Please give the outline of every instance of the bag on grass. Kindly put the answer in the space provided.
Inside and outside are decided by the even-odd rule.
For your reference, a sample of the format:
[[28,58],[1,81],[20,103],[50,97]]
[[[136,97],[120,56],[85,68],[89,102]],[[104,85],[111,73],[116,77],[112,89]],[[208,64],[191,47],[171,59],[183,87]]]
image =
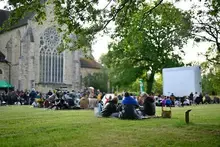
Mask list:
[[162,118],[171,118],[172,114],[171,110],[171,106],[170,108],[169,106],[170,110],[165,110],[163,106],[162,107]]

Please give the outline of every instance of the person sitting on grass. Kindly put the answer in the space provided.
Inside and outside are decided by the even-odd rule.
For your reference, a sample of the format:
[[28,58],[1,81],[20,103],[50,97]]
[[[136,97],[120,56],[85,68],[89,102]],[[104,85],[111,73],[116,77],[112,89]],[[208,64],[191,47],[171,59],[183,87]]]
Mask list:
[[181,106],[184,107],[185,96],[184,98],[184,96],[180,98]]
[[165,96],[161,102],[161,106],[164,107],[166,106],[166,98]]
[[54,94],[52,92],[50,89],[49,91],[46,95],[46,97],[48,97]]
[[121,103],[123,99],[124,98],[120,95],[116,96],[118,97],[118,103]]
[[180,101],[179,100],[175,100],[175,106],[176,106],[180,107],[181,105]]
[[127,91],[125,94],[125,98],[123,99],[122,104],[119,109],[120,113],[119,111],[119,118],[124,119],[142,119],[142,115],[136,110],[139,106],[137,101],[134,98],[130,97],[129,93]]
[[166,101],[166,105],[167,107],[171,107],[172,103],[171,99],[168,97],[167,97]]
[[206,103],[211,104],[211,99],[209,95],[207,93],[205,96],[204,104],[208,104]]
[[110,94],[109,98],[106,99],[105,105],[110,101],[112,100],[112,96]]
[[108,117],[112,115],[113,113],[117,112],[117,107],[118,99],[119,98],[115,97],[113,99],[108,101],[101,113],[102,115],[102,117]]
[[142,112],[145,117],[145,115],[154,116],[156,111],[155,109],[155,106],[154,101],[155,103],[154,97],[150,96],[146,96],[146,98],[144,100],[144,105],[143,103],[144,109]]
[[84,93],[80,100],[80,108],[85,109],[87,109],[89,104],[89,102],[88,98],[87,98],[85,93]]

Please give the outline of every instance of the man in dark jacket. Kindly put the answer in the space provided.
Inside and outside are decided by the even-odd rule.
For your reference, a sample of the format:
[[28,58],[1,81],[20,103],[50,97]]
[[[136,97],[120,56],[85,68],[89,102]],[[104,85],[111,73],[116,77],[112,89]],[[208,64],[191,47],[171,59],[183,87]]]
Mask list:
[[117,104],[118,100],[117,97],[113,98],[112,100],[108,101],[108,102],[104,108],[102,112],[101,112],[103,117],[108,117],[112,115],[113,113],[117,112]]
[[201,102],[203,105],[203,96],[201,92],[199,95],[200,96],[195,99],[195,102],[198,106]]
[[194,96],[192,91],[189,96],[190,104],[190,105],[193,104],[193,100]]
[[30,101],[30,105],[32,105],[32,104],[35,100],[36,96],[37,98],[37,94],[35,90],[36,89],[32,89],[31,93],[29,95]]
[[137,108],[139,107],[138,103],[134,98],[130,97],[129,93],[127,91],[125,94],[125,98],[123,99],[119,114],[119,118],[124,119],[141,119],[142,117],[136,109]]

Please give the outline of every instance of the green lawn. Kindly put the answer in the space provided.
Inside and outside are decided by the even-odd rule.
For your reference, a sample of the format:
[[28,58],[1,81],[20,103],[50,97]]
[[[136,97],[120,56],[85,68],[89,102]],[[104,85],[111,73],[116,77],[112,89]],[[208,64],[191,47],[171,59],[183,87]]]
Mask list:
[[[203,105],[201,106],[196,106],[180,108],[173,108],[172,111],[173,115],[172,119],[161,119],[163,118],[148,119],[136,121],[122,120],[111,118],[95,118],[92,110],[80,110],[58,111],[54,111],[37,108],[31,108],[28,106],[4,106],[0,107],[0,147],[9,146],[16,146],[20,147],[31,146],[49,146],[53,147],[57,146],[66,147],[94,147],[124,147],[128,146],[133,147],[150,147],[177,146],[208,147],[220,147],[220,105]],[[190,124],[186,125],[184,121],[184,112],[191,107],[193,112],[190,112]],[[161,109],[157,108],[157,114],[160,115]]]

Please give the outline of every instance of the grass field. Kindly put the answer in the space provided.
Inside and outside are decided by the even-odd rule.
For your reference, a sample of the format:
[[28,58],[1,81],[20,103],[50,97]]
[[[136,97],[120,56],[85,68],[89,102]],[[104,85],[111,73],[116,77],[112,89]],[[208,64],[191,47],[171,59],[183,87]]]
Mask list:
[[[0,107],[0,147],[10,146],[16,146],[20,147],[31,146],[31,147],[38,146],[53,147],[57,146],[66,147],[115,147],[157,147],[172,146],[179,147],[177,146],[196,147],[220,147],[220,105],[212,105],[195,106],[180,108],[172,108],[172,119],[164,119],[160,118],[140,120],[138,121],[126,120],[122,120],[111,118],[95,118],[92,110],[80,110],[58,111],[54,111],[37,108],[31,108],[28,106],[4,106]],[[186,125],[184,121],[184,112],[191,107],[193,112],[190,112],[190,124]],[[157,107],[157,114],[160,115],[161,110]]]

